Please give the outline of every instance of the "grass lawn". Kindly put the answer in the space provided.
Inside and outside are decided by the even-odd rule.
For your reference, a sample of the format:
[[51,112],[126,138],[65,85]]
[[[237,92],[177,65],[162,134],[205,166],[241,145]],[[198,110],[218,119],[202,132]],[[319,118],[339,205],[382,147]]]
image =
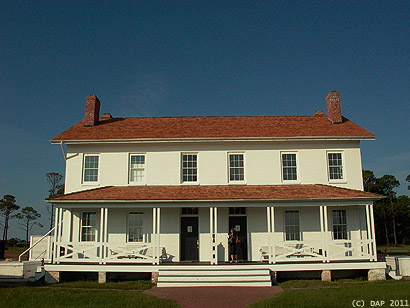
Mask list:
[[96,281],[79,281],[69,282],[47,285],[52,288],[74,288],[81,289],[79,288],[86,289],[105,289],[128,290],[144,290],[149,289],[154,285],[149,281],[144,281],[133,281],[113,282],[99,283]]
[[143,294],[141,290],[152,287],[149,283],[135,282],[114,283],[100,284],[93,282],[75,282],[71,283],[63,283],[50,286],[24,286],[9,288],[0,288],[0,308],[16,308],[20,307],[29,308],[81,308],[103,308],[107,307],[118,308],[131,308],[145,307],[149,308],[174,307],[179,307],[174,301],[170,300],[161,299]]
[[[68,307],[95,308],[115,307],[124,308],[153,307],[157,308],[166,307],[175,308],[179,307],[174,301],[161,299],[143,294],[141,291],[151,287],[150,282],[144,282],[140,281],[99,284],[93,281],[78,281],[52,285],[30,284],[26,286],[12,287],[0,287],[0,308],[15,308],[19,307],[30,308],[47,308]],[[332,307],[353,307],[353,301],[358,300],[356,307],[410,307],[410,281],[396,281],[392,280],[371,282],[360,280],[342,280],[334,282],[327,282],[307,280],[294,280],[279,284],[285,290],[278,296],[253,303],[248,308],[273,308],[287,307],[291,308]],[[396,301],[391,305],[391,300]],[[382,306],[381,300],[385,302]]]
[[376,249],[384,253],[387,252],[387,254],[396,255],[406,255],[410,253],[410,245],[399,245],[395,246],[391,245],[390,246],[384,245],[378,245]]
[[[5,250],[5,259],[12,259],[13,261],[17,261],[20,254],[26,250],[28,248],[22,247],[9,247],[9,248]],[[26,253],[22,258],[22,260],[27,260],[28,256],[28,253]]]
[[[334,307],[353,307],[355,302],[356,307],[400,307],[400,302],[394,302],[392,306],[390,300],[402,300],[401,307],[410,307],[410,281],[394,281],[394,280],[370,282],[366,281],[348,280],[344,281],[326,283],[319,281],[290,281],[279,285],[286,290],[276,297],[259,301],[252,304],[247,308],[262,308],[273,307],[277,308],[286,307],[297,307],[304,308],[321,307],[325,308]],[[385,301],[384,305],[382,306],[380,301]]]

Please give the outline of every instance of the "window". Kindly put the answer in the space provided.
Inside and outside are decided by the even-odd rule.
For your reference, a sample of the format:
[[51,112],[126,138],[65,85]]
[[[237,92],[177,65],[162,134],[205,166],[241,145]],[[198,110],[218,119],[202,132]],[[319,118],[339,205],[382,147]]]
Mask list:
[[299,211],[285,211],[285,240],[288,241],[300,241],[300,237],[299,216]]
[[334,210],[332,211],[333,221],[333,236],[334,240],[347,240],[347,225],[346,214],[346,210]]
[[96,229],[97,217],[96,212],[84,212],[82,213],[81,226],[81,241],[95,241],[96,239],[97,227]]
[[142,242],[143,240],[143,213],[141,212],[130,212],[128,216],[128,242]]
[[143,155],[131,155],[130,158],[130,182],[137,183],[143,183],[145,178],[145,156]]
[[244,155],[242,154],[229,154],[229,181],[244,181]]
[[293,181],[297,180],[297,169],[296,158],[296,154],[282,154],[282,162],[283,176],[283,180],[293,180]]
[[232,215],[245,215],[246,213],[246,208],[244,207],[230,207],[229,210],[229,214]]
[[340,180],[344,178],[343,175],[343,170],[342,153],[328,153],[329,176],[330,181],[331,180]]
[[196,208],[182,208],[182,215],[198,215],[198,208],[194,207]]
[[197,154],[182,154],[182,182],[197,182],[198,178],[197,169]]
[[99,156],[95,156],[87,155],[84,159],[84,182],[98,182],[98,174],[99,160]]

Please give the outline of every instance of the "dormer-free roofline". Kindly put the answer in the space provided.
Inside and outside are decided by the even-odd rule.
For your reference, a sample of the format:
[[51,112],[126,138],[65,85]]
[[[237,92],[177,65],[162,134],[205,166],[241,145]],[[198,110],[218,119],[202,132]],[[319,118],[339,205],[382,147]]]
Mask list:
[[179,143],[208,142],[258,142],[262,141],[267,142],[278,142],[301,141],[352,141],[371,140],[375,140],[376,136],[342,136],[326,137],[328,136],[318,137],[308,136],[306,137],[266,137],[244,138],[178,138],[136,139],[101,139],[79,140],[49,140],[53,144],[91,144],[89,143],[98,144],[110,144],[143,143]]
[[375,140],[375,135],[349,120],[341,115],[340,93],[332,90],[326,98],[327,110],[327,117],[323,111],[317,111],[311,116],[209,116],[187,117],[168,117],[114,118],[109,114],[105,114],[99,119],[100,100],[94,95],[88,96],[86,100],[86,112],[85,119],[76,124],[51,140],[51,143],[116,143],[169,142],[181,142],[256,141],[299,141],[304,140],[308,141],[317,140]]

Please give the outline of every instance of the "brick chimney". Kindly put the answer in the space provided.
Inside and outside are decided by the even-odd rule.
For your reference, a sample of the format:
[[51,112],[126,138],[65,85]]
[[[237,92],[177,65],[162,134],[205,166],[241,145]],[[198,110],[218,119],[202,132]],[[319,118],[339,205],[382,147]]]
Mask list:
[[337,91],[330,91],[326,98],[327,110],[327,116],[330,121],[334,124],[338,124],[342,123],[341,105],[340,98],[340,93]]
[[98,122],[99,118],[100,106],[100,102],[98,98],[94,95],[90,95],[86,97],[86,106],[85,121],[85,125],[83,126],[95,126]]

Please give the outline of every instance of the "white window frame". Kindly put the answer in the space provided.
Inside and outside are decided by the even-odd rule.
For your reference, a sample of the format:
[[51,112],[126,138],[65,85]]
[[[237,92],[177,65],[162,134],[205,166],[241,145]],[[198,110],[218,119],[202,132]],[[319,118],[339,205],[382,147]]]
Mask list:
[[[302,234],[300,224],[300,211],[298,210],[288,209],[290,210],[284,210],[283,214],[284,224],[284,241],[289,242],[295,242],[302,241]],[[286,223],[286,213],[288,212],[297,212],[297,219],[298,217],[297,225],[288,225]],[[288,233],[292,235],[296,235],[300,238],[291,239],[287,239],[287,233],[288,235],[286,228],[289,226],[289,227],[293,227],[297,226],[299,231],[298,233]]]
[[[228,153],[227,154],[227,159],[228,177],[228,183],[233,184],[246,184],[246,156],[244,152],[230,152]],[[231,169],[237,168],[241,168],[239,167],[231,167],[230,164],[231,160],[230,159],[231,155],[242,155],[243,159],[243,179],[241,180],[231,180]]]
[[[350,233],[348,227],[348,223],[347,214],[348,214],[346,209],[332,209],[331,213],[332,225],[332,236],[333,240],[338,241],[346,241],[350,240]],[[336,211],[341,211],[345,213],[345,217],[346,223],[344,224],[335,224],[334,217],[333,213]],[[334,229],[336,225],[339,226],[345,226],[345,233],[346,237],[344,238],[335,238],[335,229]],[[340,233],[342,232],[338,232],[336,233]]]
[[[92,242],[96,242],[98,238],[98,215],[97,211],[83,211],[81,212],[80,221],[80,242],[85,242],[83,243]],[[83,228],[91,228],[91,230],[94,230],[94,240],[83,240]],[[95,225],[84,225],[84,214],[95,214]]]
[[[144,212],[142,211],[129,211],[127,214],[127,243],[141,243],[145,242],[144,229]],[[131,234],[130,230],[131,226],[130,221],[131,214],[141,214],[142,216],[142,225],[140,226],[133,226],[137,228],[140,227],[141,229],[140,240],[132,241],[130,239],[130,234]]]
[[[196,152],[182,152],[180,158],[180,178],[181,184],[188,185],[192,184],[194,185],[199,183],[199,154]],[[196,156],[196,166],[195,168],[191,167],[184,167],[183,162],[184,164],[183,157],[186,155],[192,155]],[[187,169],[196,170],[196,180],[194,181],[184,181],[184,169]]]
[[[280,152],[280,156],[281,172],[281,179],[283,183],[300,183],[299,164],[299,157],[298,152]],[[295,167],[291,166],[284,166],[283,161],[283,155],[295,155],[296,165]],[[296,170],[296,179],[285,179],[284,170],[284,168],[295,168]]]
[[[146,183],[146,171],[147,161],[146,154],[144,153],[130,153],[129,156],[129,171],[128,178],[129,184],[134,185],[145,185]],[[134,157],[135,156],[140,156],[144,157],[144,164],[142,168],[140,167],[136,168],[132,168],[132,163],[131,165],[132,157]],[[143,170],[143,177],[142,181],[133,181],[131,177],[132,175],[132,170]]]
[[[343,151],[327,151],[326,153],[327,169],[328,179],[329,183],[345,183],[347,182],[346,178],[346,174],[345,161],[344,156],[345,156]],[[331,176],[330,167],[331,169],[329,157],[330,154],[340,154],[341,156],[342,166],[341,164],[342,178],[340,179],[331,179]]]
[[[100,175],[100,168],[101,164],[100,155],[96,153],[95,154],[91,154],[91,153],[89,154],[84,154],[83,156],[82,175],[82,184],[87,185],[95,185],[99,183]],[[96,168],[97,170],[97,180],[95,181],[87,181],[85,180],[86,166],[86,161],[87,157],[97,157],[98,159],[98,167]],[[89,169],[96,169],[94,168],[86,168]]]
[[[199,217],[199,208],[197,207],[185,207],[181,208],[181,217]],[[192,213],[183,213],[184,209],[189,209],[187,208],[191,208]],[[193,213],[196,211],[198,213]]]

